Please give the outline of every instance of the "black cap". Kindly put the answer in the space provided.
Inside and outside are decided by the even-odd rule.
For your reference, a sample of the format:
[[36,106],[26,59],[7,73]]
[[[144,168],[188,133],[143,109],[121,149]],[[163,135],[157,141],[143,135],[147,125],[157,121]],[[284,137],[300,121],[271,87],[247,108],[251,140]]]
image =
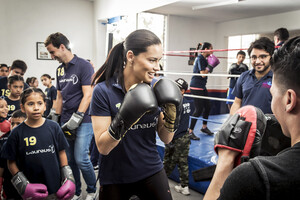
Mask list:
[[181,90],[182,89],[187,90],[188,88],[188,84],[184,79],[180,78],[179,78],[175,80],[175,82],[178,86]]

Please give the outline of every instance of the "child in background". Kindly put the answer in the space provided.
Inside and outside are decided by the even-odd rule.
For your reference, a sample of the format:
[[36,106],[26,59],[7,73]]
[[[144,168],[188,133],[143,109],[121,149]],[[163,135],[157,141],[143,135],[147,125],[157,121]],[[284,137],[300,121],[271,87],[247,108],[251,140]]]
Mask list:
[[[173,139],[170,143],[165,145],[164,168],[168,177],[169,177],[177,164],[180,176],[180,185],[176,185],[174,189],[176,192],[181,193],[185,195],[190,195],[188,184],[189,184],[189,174],[188,161],[188,157],[190,146],[190,137],[188,131],[189,122],[189,118],[191,113],[191,103],[184,98],[183,99],[183,105],[182,103],[183,108],[180,117],[180,121],[179,126],[177,130],[174,135]],[[180,78],[175,81],[180,89],[182,94],[183,95],[188,88],[188,83],[184,79]]]
[[[1,186],[3,182],[3,189],[1,192],[2,187],[0,187],[0,191],[1,195],[3,190],[5,194],[7,200],[12,199],[21,199],[21,198],[12,184],[11,181],[12,176],[8,169],[7,164],[7,160],[2,158],[2,155],[0,158],[0,180]],[[13,113],[10,120],[11,122],[11,130],[13,129],[23,122],[26,118],[26,114],[24,113],[20,110],[17,110],[13,112]],[[5,137],[1,137],[0,141],[1,145],[6,141],[10,133],[7,133]]]
[[27,117],[25,121],[13,129],[7,141],[2,153],[3,158],[8,160],[8,168],[13,176],[12,183],[23,199],[44,199],[46,198],[69,199],[73,197],[75,192],[75,186],[74,179],[71,168],[68,165],[67,157],[64,149],[67,148],[68,144],[60,127],[57,123],[42,117],[46,108],[45,103],[45,94],[39,88],[27,88],[21,95],[20,99],[22,112],[26,113]]
[[50,112],[50,111],[54,104],[56,100],[57,93],[57,89],[52,85],[52,80],[53,80],[49,74],[43,74],[41,77],[41,81],[43,85],[47,87],[45,90],[46,98],[46,110],[44,114],[44,116],[48,116]]
[[[248,66],[242,62],[245,60],[246,54],[244,51],[240,50],[237,54],[236,59],[237,57],[237,62],[232,64],[230,67],[228,74],[239,75],[246,71],[248,71]],[[235,100],[235,96],[232,93],[234,87],[236,83],[238,78],[236,77],[231,77],[230,79],[229,90],[228,88],[227,99]],[[229,110],[230,110],[233,103],[234,102],[227,101],[226,103],[228,106]]]
[[8,113],[8,107],[7,103],[4,98],[0,97],[0,150],[4,142],[4,139],[9,132],[10,130],[10,122],[7,120],[6,120]]
[[38,83],[39,85],[38,79],[35,77],[28,77],[26,80],[26,84],[27,84],[31,87],[38,88]]
[[10,93],[8,97],[5,97],[5,99],[8,105],[8,114],[7,119],[9,119],[14,111],[20,109],[20,96],[23,91],[24,85],[24,78],[18,75],[14,75],[9,77],[8,78],[8,88],[10,91]]
[[3,77],[7,77],[9,73],[9,67],[5,64],[0,64],[0,77],[3,76]]
[[[0,99],[0,136],[0,150],[2,146],[4,142],[5,142],[10,131],[10,122],[7,120],[6,120],[8,112],[8,107],[6,102],[1,96]],[[2,194],[3,176],[2,178],[3,173],[3,169],[1,167],[0,170],[0,200],[1,198]]]

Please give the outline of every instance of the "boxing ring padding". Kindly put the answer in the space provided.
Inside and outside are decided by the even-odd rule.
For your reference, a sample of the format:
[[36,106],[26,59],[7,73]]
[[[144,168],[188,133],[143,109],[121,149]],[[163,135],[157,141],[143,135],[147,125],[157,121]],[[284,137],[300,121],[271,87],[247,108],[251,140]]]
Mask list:
[[[214,145],[214,138],[215,134],[213,136],[209,136],[201,132],[200,130],[202,126],[202,121],[198,120],[195,127],[194,132],[196,136],[200,137],[200,141],[192,140],[191,141],[190,149],[188,158],[189,172],[189,186],[190,188],[199,192],[203,194],[205,193],[211,181],[195,182],[192,176],[192,171],[202,168],[214,165],[217,160],[217,156],[213,149]],[[208,119],[214,121],[223,123],[228,118],[229,114],[221,114],[219,115],[210,115]],[[157,148],[161,159],[163,159],[164,153],[164,148],[165,148],[164,144],[157,135]],[[212,132],[216,133],[223,124],[217,123],[208,122],[208,127]],[[179,175],[178,170],[176,166],[169,178],[179,183]]]

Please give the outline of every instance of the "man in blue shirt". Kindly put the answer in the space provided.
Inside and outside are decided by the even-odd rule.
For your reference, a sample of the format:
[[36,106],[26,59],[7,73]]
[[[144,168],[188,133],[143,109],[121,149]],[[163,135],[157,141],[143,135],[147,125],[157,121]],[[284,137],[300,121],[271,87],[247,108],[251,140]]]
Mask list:
[[247,105],[252,105],[257,107],[261,109],[265,113],[272,113],[271,108],[271,102],[272,98],[270,90],[272,84],[272,80],[273,74],[271,70],[270,65],[271,56],[273,55],[275,47],[274,43],[268,38],[262,37],[252,43],[248,49],[248,53],[250,57],[253,69],[242,73],[237,82],[234,88],[233,93],[235,96],[235,100],[231,108],[230,113],[232,115],[241,107]]
[[60,124],[68,129],[65,133],[65,135],[72,133],[73,138],[69,138],[68,141],[70,146],[67,150],[68,162],[72,169],[76,183],[76,192],[73,199],[81,199],[81,191],[80,170],[87,185],[87,199],[94,199],[96,190],[96,179],[92,164],[88,156],[89,148],[93,133],[91,119],[89,115],[89,106],[92,94],[91,79],[94,72],[92,65],[84,59],[78,57],[72,53],[69,44],[69,39],[61,33],[53,33],[45,40],[45,45],[52,58],[60,62],[61,64],[57,69],[56,77],[57,83],[57,96],[55,106],[54,104],[55,111],[50,112],[50,117],[54,120],[54,116],[61,115]]

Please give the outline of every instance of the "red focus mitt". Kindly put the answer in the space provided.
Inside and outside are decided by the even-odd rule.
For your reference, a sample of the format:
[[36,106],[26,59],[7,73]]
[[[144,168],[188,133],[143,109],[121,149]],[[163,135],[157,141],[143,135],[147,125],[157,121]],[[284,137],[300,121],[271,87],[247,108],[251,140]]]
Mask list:
[[261,146],[261,141],[266,128],[266,118],[264,114],[260,109],[250,105],[241,108],[232,116],[229,117],[218,132],[215,137],[215,144],[214,148],[217,154],[218,152],[218,148],[226,148],[239,153],[235,161],[235,166],[236,166],[249,159],[259,155]]

